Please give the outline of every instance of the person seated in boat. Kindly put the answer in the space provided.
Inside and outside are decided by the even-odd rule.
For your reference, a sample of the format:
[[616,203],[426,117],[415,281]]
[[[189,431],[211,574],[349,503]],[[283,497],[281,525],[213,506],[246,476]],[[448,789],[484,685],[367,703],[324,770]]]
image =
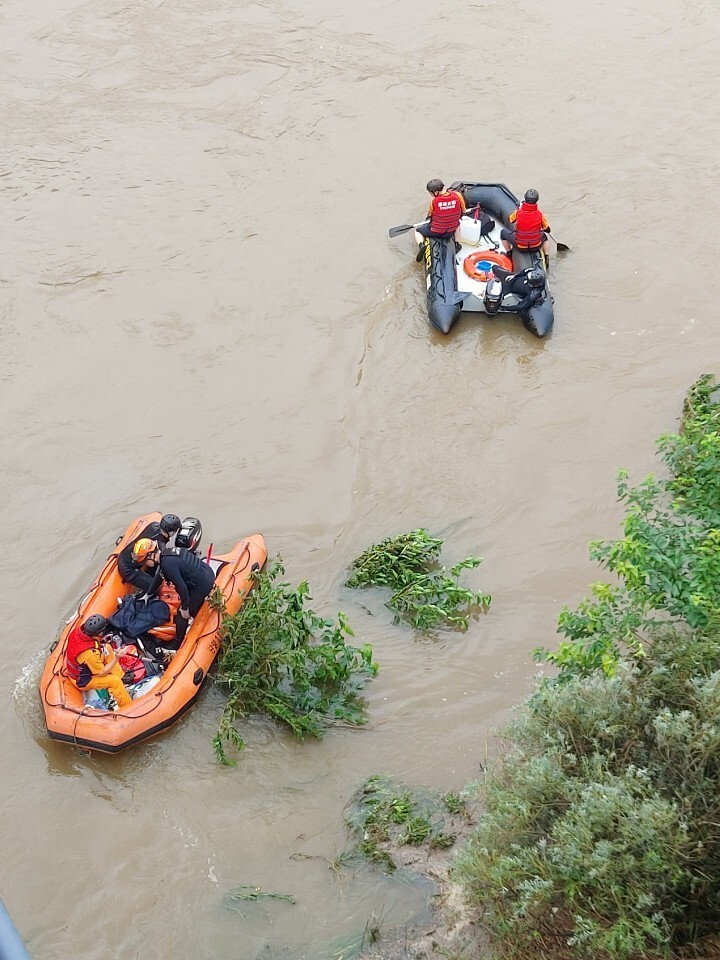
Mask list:
[[[118,571],[123,581],[131,584],[147,595],[153,584],[155,570],[158,558],[158,552],[152,555],[145,541],[149,541],[159,548],[168,544],[172,536],[181,529],[181,521],[177,515],[167,514],[162,517],[160,521],[154,521],[147,525],[135,539],[122,550],[118,556]],[[142,541],[143,547],[138,547]]]
[[[542,302],[545,296],[545,275],[542,270],[537,267],[529,267],[516,273],[512,273],[497,265],[493,265],[493,274],[501,280],[503,285],[502,298],[502,311],[523,313]],[[518,297],[518,303],[506,305],[505,298],[511,295]]]
[[545,285],[547,280],[544,273],[539,267],[528,267],[516,273],[508,274],[503,280],[503,297],[513,294],[518,298],[517,303],[509,305],[503,304],[503,310],[512,312],[523,313],[542,302],[546,294]]
[[211,591],[216,577],[211,567],[203,561],[192,550],[171,546],[167,546],[162,549],[160,556],[160,570],[163,578],[174,585],[180,598],[180,607],[176,620],[176,639],[181,642],[184,638],[191,618],[195,617]]
[[525,251],[532,251],[542,249],[548,254],[547,234],[551,231],[543,212],[538,208],[539,194],[537,190],[530,188],[525,192],[524,199],[519,208],[510,214],[509,220],[513,227],[501,229],[501,238],[506,254],[511,255],[513,248]]
[[133,701],[123,682],[124,672],[118,661],[127,651],[126,647],[122,646],[115,650],[105,641],[104,636],[107,625],[107,619],[99,614],[92,614],[74,628],[68,636],[65,657],[65,667],[67,674],[80,690],[106,690],[114,699],[119,709],[126,707]]
[[[429,222],[420,224],[416,229],[424,238],[448,239],[453,237],[458,227],[462,216],[466,209],[465,201],[462,195],[458,191],[445,190],[445,184],[439,179],[431,179],[425,187],[432,197],[428,210]],[[420,245],[417,258],[419,263],[422,256],[424,239]]]

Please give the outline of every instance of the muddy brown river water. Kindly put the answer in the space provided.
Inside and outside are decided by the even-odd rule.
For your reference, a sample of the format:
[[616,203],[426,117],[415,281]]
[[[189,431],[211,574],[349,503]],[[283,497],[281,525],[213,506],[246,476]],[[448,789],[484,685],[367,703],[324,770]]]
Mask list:
[[[654,439],[675,425],[684,392],[696,375],[714,368],[720,344],[717,310],[720,7],[708,0],[388,2],[176,0],[1,0],[0,442],[2,446],[2,795],[0,891],[35,960],[323,958],[375,916],[398,925],[422,908],[424,890],[364,873],[341,883],[326,864],[345,847],[341,811],[360,779],[387,771],[412,783],[457,790],[477,776],[493,732],[532,687],[532,647],[551,643],[560,606],[577,602],[598,574],[587,558],[586,541],[619,531],[613,481],[621,465],[637,480],[655,466]],[[369,726],[303,745],[261,718],[243,726],[248,748],[233,771],[216,765],[210,742],[223,702],[212,689],[167,736],[117,757],[90,757],[46,739],[36,684],[46,650],[130,518],[157,509],[200,516],[216,549],[259,530],[294,580],[309,579],[316,610],[348,612],[360,641],[372,643],[382,671],[369,688]],[[516,320],[464,318],[447,339],[429,330],[409,236],[388,241],[387,228],[423,214],[426,179],[503,179],[517,192],[536,185],[555,234],[574,250],[552,264],[556,326],[547,342],[533,339]],[[474,552],[486,559],[469,581],[493,594],[491,610],[464,634],[419,644],[409,630],[392,626],[379,596],[358,595],[342,587],[346,565],[373,541],[420,525],[445,538],[448,562]],[[228,890],[243,883],[297,896],[298,904],[223,905]]]

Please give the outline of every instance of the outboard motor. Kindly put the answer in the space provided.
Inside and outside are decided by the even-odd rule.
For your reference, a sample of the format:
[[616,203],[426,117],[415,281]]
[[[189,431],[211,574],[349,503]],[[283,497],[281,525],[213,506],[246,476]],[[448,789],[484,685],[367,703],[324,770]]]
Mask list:
[[188,549],[196,553],[202,538],[202,526],[200,520],[194,517],[187,517],[182,522],[182,526],[176,536],[175,545],[180,548]]
[[501,280],[494,278],[487,282],[483,298],[483,302],[486,313],[490,315],[498,314],[503,298],[503,285]]

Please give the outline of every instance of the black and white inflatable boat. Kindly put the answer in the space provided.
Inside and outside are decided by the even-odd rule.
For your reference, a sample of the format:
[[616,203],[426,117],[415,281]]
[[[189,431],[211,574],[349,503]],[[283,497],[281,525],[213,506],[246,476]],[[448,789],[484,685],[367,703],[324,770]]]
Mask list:
[[[453,183],[449,189],[462,191],[465,198],[468,214],[462,218],[457,235],[461,250],[457,251],[454,239],[428,239],[422,260],[426,279],[428,316],[432,325],[446,335],[462,312],[503,313],[519,302],[515,294],[507,294],[500,305],[494,289],[499,287],[492,267],[499,266],[499,275],[508,270],[517,272],[528,267],[539,267],[545,274],[544,296],[541,301],[519,315],[525,327],[537,337],[546,337],[554,323],[553,300],[547,279],[545,256],[541,251],[513,251],[512,260],[505,256],[500,239],[501,228],[510,226],[509,215],[519,207],[519,201],[505,184],[464,181]],[[495,228],[486,235],[481,235],[481,222],[472,215],[477,203],[495,222]],[[424,238],[416,232],[415,237],[419,244]]]

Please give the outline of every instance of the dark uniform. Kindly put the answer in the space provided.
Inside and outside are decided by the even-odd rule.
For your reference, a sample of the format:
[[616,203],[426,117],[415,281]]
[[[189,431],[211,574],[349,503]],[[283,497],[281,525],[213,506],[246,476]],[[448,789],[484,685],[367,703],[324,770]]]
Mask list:
[[[160,557],[160,569],[163,577],[174,585],[180,597],[182,610],[189,611],[189,616],[195,617],[212,589],[215,580],[215,576],[210,566],[202,561],[197,555],[188,549],[173,547],[165,547]],[[179,639],[184,637],[188,621],[180,612],[175,620]]]
[[517,273],[511,273],[498,266],[493,265],[493,273],[503,282],[503,298],[510,294],[515,294],[519,299],[519,303],[512,305],[507,305],[503,302],[502,311],[522,313],[543,301],[545,294],[544,282],[541,286],[532,286],[528,279],[528,273],[538,268],[527,268]]
[[154,567],[143,569],[143,563],[137,563],[132,554],[133,548],[137,541],[144,538],[156,541],[161,548],[167,543],[167,537],[161,530],[159,521],[153,521],[146,526],[140,534],[119,553],[117,567],[122,580],[134,586],[143,593],[149,593],[160,585],[155,575],[157,569]]

